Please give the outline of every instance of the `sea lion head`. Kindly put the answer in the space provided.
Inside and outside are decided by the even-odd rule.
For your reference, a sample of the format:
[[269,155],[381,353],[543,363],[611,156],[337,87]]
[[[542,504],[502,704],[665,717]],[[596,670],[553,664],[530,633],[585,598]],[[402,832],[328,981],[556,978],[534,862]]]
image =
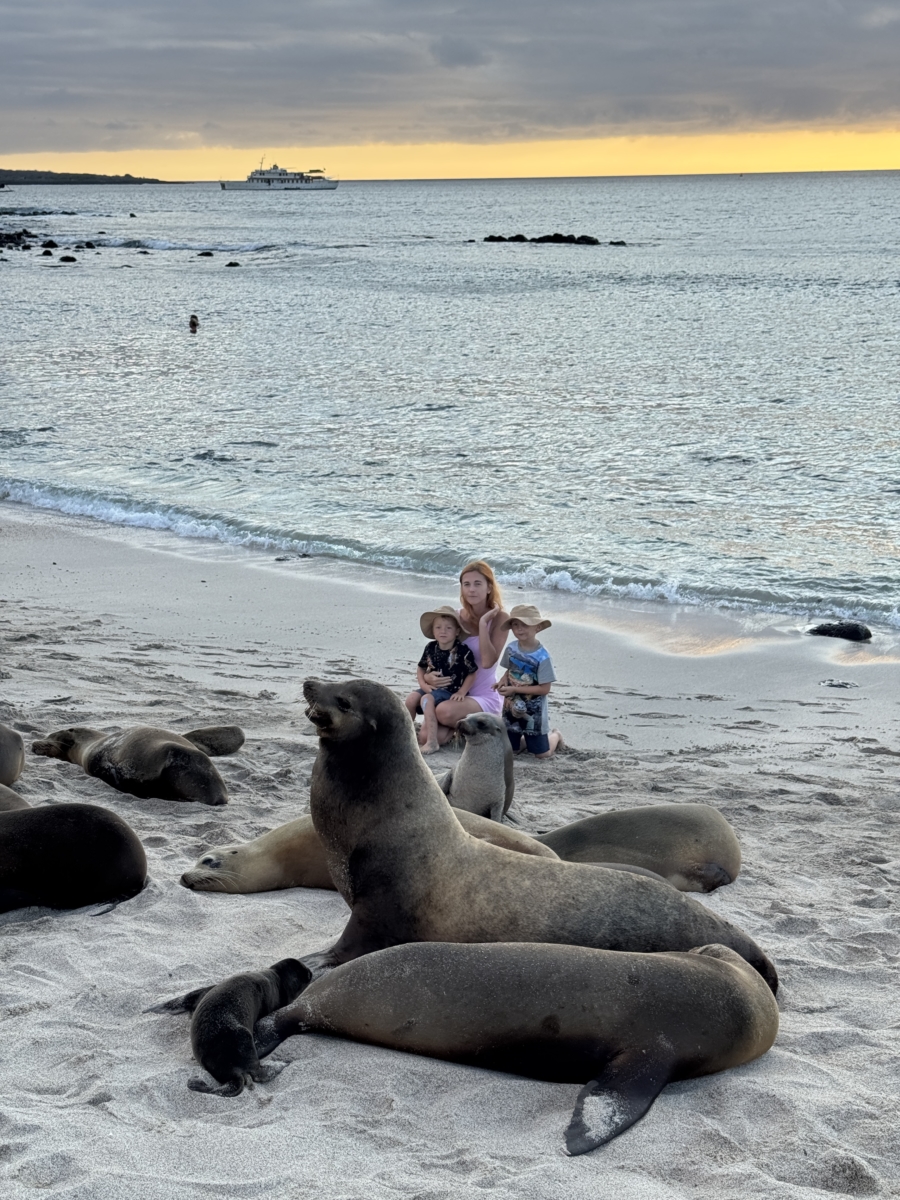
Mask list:
[[336,684],[309,678],[304,684],[304,696],[307,702],[306,715],[316,728],[319,738],[331,742],[344,742],[387,735],[399,726],[408,732],[409,718],[402,702],[385,686],[370,680],[352,680]]
[[71,727],[51,733],[45,738],[32,743],[32,752],[36,754],[65,760],[69,758],[69,753],[74,747],[100,735],[95,731],[85,727]]
[[229,892],[240,890],[235,886],[236,875],[229,867],[229,859],[235,861],[240,851],[240,846],[224,846],[210,851],[203,855],[193,867],[182,875],[180,881],[183,886],[192,890]]
[[494,738],[506,739],[507,735],[504,723],[496,715],[481,712],[470,714],[458,723],[457,729],[463,734],[467,744],[477,745],[485,743]]

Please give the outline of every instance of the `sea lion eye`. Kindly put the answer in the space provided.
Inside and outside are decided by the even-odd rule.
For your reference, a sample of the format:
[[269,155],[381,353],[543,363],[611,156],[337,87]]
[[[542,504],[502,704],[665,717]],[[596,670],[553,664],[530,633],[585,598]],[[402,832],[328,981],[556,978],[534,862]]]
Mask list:
[[352,707],[351,703],[343,697],[337,697],[336,703],[339,710],[343,712],[350,712]]

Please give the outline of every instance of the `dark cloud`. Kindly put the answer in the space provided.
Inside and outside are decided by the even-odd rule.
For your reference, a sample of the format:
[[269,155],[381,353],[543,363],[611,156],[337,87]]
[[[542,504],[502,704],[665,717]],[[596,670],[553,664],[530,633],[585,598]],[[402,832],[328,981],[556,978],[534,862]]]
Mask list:
[[420,0],[158,0],[0,0],[0,153],[231,144],[248,146],[372,141],[491,140],[760,128],[779,126],[893,123],[900,115],[900,3],[859,0],[554,0],[486,0],[462,5]]

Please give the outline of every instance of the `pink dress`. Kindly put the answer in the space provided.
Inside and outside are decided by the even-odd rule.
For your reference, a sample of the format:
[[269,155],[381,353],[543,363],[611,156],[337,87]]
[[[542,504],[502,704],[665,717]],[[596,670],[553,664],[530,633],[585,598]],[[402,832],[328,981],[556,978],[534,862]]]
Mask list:
[[463,644],[471,649],[475,658],[478,669],[475,681],[468,694],[469,698],[475,700],[484,712],[499,716],[502,711],[504,697],[492,687],[497,678],[497,670],[496,665],[489,668],[481,668],[481,656],[478,633],[464,640]]

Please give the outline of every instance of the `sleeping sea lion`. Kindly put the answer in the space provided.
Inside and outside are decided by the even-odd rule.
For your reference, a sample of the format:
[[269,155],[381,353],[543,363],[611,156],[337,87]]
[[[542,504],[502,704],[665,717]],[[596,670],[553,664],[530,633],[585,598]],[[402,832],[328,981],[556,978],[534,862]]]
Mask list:
[[30,807],[29,803],[11,789],[3,785],[0,785],[0,813]]
[[[193,890],[244,894],[295,887],[310,887],[336,890],[326,864],[324,848],[310,816],[306,815],[284,824],[247,843],[222,846],[206,851],[193,867],[181,876],[182,885]],[[554,852],[529,835],[461,810],[451,809],[463,827],[473,836],[520,853],[556,858]]]
[[191,1041],[194,1055],[201,1064],[222,1086],[217,1089],[202,1079],[189,1079],[188,1086],[191,1090],[230,1097],[238,1095],[246,1084],[273,1079],[286,1064],[260,1065],[253,1037],[254,1026],[260,1018],[289,1004],[309,981],[310,971],[295,959],[288,958],[277,962],[269,969],[235,975],[215,986],[199,988],[183,997],[154,1006],[144,1011],[167,1013],[192,1012]]
[[142,798],[158,798],[177,801],[195,801],[215,806],[227,804],[226,785],[209,759],[209,754],[231,753],[243,743],[243,732],[234,726],[197,730],[183,735],[151,727],[137,726],[117,734],[107,734],[85,727],[76,727],[60,730],[32,744],[32,751],[37,754],[66,760],[81,766],[88,775],[96,777],[120,791]]
[[708,892],[734,881],[741,869],[741,851],[734,831],[724,817],[713,807],[698,803],[656,805],[613,811],[585,818],[542,835],[539,840],[554,850],[565,861],[586,863],[617,862],[642,866],[661,875],[681,891]]
[[684,953],[635,954],[560,945],[509,943],[480,944],[410,943],[379,951],[344,964],[312,984],[291,1004],[257,1025],[257,1049],[262,1055],[292,1034],[314,1032],[336,1035],[396,1049],[554,1082],[584,1083],[565,1137],[568,1154],[581,1154],[610,1141],[644,1116],[667,1083],[733,1068],[763,1055],[774,1042],[778,1028],[778,1006],[765,980],[731,949],[721,945],[706,945]]
[[684,950],[714,942],[730,946],[762,973],[774,991],[778,984],[775,969],[760,948],[742,931],[668,885],[631,872],[516,854],[471,837],[460,826],[420,753],[406,708],[388,688],[370,681],[354,680],[335,684],[309,680],[304,685],[309,720],[317,727],[320,743],[311,778],[311,816],[324,845],[329,873],[352,912],[342,936],[329,950],[306,960],[318,973],[378,949],[410,941],[475,942],[551,942],[628,951]]
[[128,899],[140,892],[146,882],[147,864],[143,846],[131,827],[115,813],[95,805],[69,803],[0,812],[0,912],[33,905],[64,909],[76,908],[98,902]]
[[464,737],[465,743],[461,758],[440,781],[440,786],[453,807],[499,822],[509,809],[514,793],[513,753],[504,723],[500,718],[492,714],[480,712],[471,714],[458,723],[457,729]]
[[5,725],[0,722],[0,785],[11,786],[23,771],[25,762],[24,744],[21,735],[15,730]]

